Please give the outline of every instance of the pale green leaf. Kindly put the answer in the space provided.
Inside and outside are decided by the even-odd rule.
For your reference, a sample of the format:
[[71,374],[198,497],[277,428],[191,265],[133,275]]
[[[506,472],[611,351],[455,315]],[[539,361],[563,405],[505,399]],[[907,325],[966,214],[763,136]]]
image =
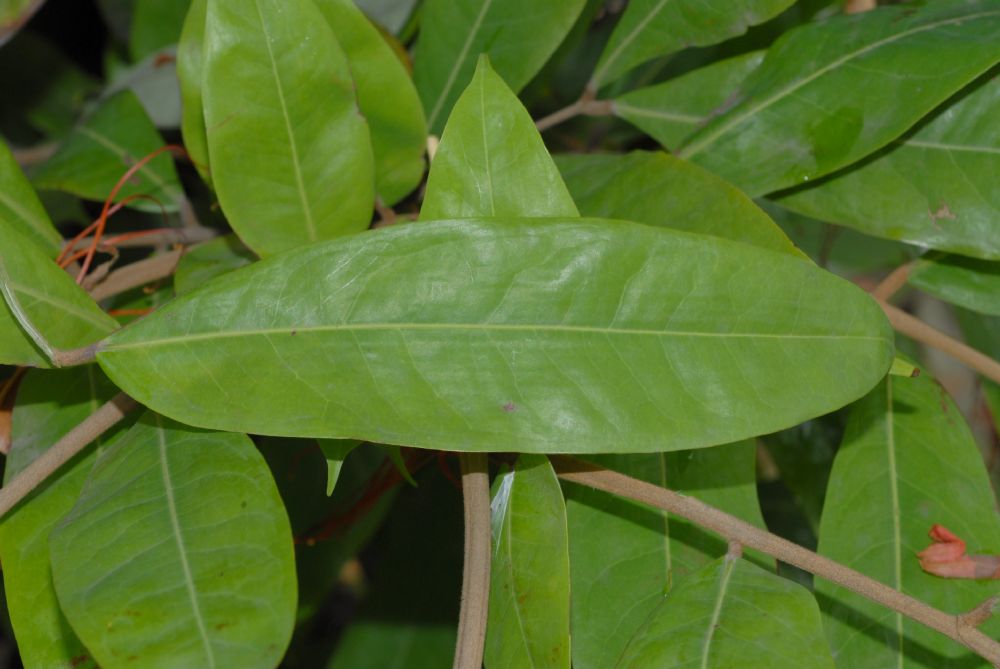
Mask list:
[[940,103],[1000,60],[1000,9],[994,0],[938,0],[924,5],[883,7],[851,16],[838,16],[789,31],[770,48],[762,65],[747,79],[737,103],[707,124],[682,147],[679,153],[738,185],[748,194],[755,196],[814,179],[852,163],[889,143]]
[[557,157],[557,164],[576,203],[584,215],[628,220],[731,239],[774,251],[802,255],[774,222],[736,187],[697,166],[661,152],[636,151],[626,154],[561,155]]
[[24,26],[36,11],[44,4],[44,0],[0,0],[0,46],[8,41],[20,28]]
[[995,186],[1000,176],[1000,128],[993,120],[1000,116],[1000,81],[995,75],[965,91],[912,133],[890,145],[867,161],[809,187],[795,190],[777,199],[781,205],[820,219],[850,226],[869,234],[984,258],[1000,259],[1000,193]]
[[[0,521],[0,552],[8,610],[15,632],[21,661],[28,667],[90,669],[97,666],[74,633],[59,606],[51,577],[48,538],[50,530],[72,507],[94,462],[94,448],[89,448],[44,482]],[[7,484],[55,442],[113,396],[117,390],[94,365],[54,371],[30,370],[20,384],[12,419],[12,447],[6,462],[4,479]],[[100,438],[98,443],[108,443],[120,427]]]
[[130,90],[135,94],[150,119],[157,128],[174,129],[181,125],[181,98],[176,64],[177,50],[175,46],[171,45],[150,54],[137,63],[115,69],[109,76],[109,80],[102,94],[102,98],[109,97],[122,90]]
[[[116,322],[101,310],[93,300],[32,240],[22,236],[11,226],[0,225],[0,281],[7,282],[4,290],[12,291],[30,324],[53,348],[67,350],[92,344],[117,328]],[[38,348],[30,335],[23,328],[7,300],[3,299],[0,303],[0,364],[9,364],[48,367],[51,363],[46,353]]]
[[[566,491],[572,591],[573,666],[577,669],[600,669],[613,666],[630,640],[671,587],[712,560],[725,554],[728,546],[717,536],[664,512],[582,486],[568,485]],[[750,440],[713,448],[682,452],[587,457],[605,467],[697,498],[761,528],[765,527],[756,493],[755,444]]]
[[953,304],[985,314],[1000,316],[1000,262],[983,260],[954,255],[934,254],[916,262],[910,271],[909,283],[922,290]]
[[[959,410],[943,388],[924,373],[916,378],[889,377],[854,408],[829,481],[819,536],[819,552],[941,610],[959,614],[997,593],[996,583],[943,579],[922,572],[915,554],[931,543],[927,534],[933,524],[942,524],[967,542],[971,553],[1000,553],[1000,525],[983,460]],[[818,578],[815,589],[822,597],[826,632],[839,666],[860,669],[887,667],[941,669],[987,666],[964,647],[894,611]],[[997,627],[991,623],[985,631],[995,636]]]
[[49,535],[53,577],[60,604],[72,626],[103,669],[140,666],[152,668],[235,667],[270,669],[277,665],[290,638],[295,614],[296,587],[292,539],[287,515],[264,460],[246,435],[206,432],[177,424],[148,412],[97,459],[77,503]]
[[755,51],[740,56],[716,62],[662,83],[629,92],[615,99],[612,108],[614,114],[628,121],[655,139],[665,148],[673,150],[680,146],[683,140],[737,101],[740,87],[750,74],[759,67],[764,58],[765,51]]
[[456,104],[444,132],[429,175],[421,216],[425,220],[445,218],[488,217],[578,216],[576,207],[528,112],[484,57],[480,60],[474,77]]
[[692,667],[707,669],[728,669],[734,667],[766,667],[770,669],[833,669],[833,661],[824,639],[818,607],[811,594],[803,587],[758,567],[743,559],[723,557],[704,567],[678,584],[654,612],[626,649],[615,667],[622,669],[677,669]]
[[187,11],[192,0],[133,0],[133,5],[129,41],[129,50],[134,61],[140,61],[160,49],[178,42]]
[[185,148],[198,172],[207,183],[211,184],[209,160],[203,104],[202,85],[203,53],[208,0],[192,0],[182,28],[177,48],[176,70],[180,88],[182,109],[181,128]]
[[374,157],[376,192],[385,205],[391,206],[402,199],[420,183],[424,170],[423,158],[427,129],[422,107],[415,86],[403,64],[380,33],[355,5],[353,0],[316,0],[316,4],[326,17],[348,59],[355,84],[360,111],[368,121]]
[[245,243],[258,254],[272,254],[295,246],[363,230],[369,226],[374,202],[374,172],[372,150],[367,124],[359,114],[347,59],[322,13],[311,0],[254,0],[238,4],[227,0],[209,0],[204,44],[202,93],[213,184],[229,223]]
[[502,669],[510,667],[545,667],[570,669],[570,577],[566,509],[558,480],[547,457],[539,455],[521,455],[512,470],[500,476],[494,484],[491,508],[492,524],[492,557],[488,620],[484,664],[489,669]]
[[[109,197],[122,176],[140,160],[166,144],[147,115],[139,101],[131,91],[122,91],[105,101],[61,142],[56,153],[30,174],[36,188],[66,191],[83,198],[100,202]],[[116,200],[120,201],[131,195],[142,194],[155,198],[156,202],[145,199],[133,200],[128,206],[158,214],[163,210],[176,211],[182,193],[178,177],[169,152],[164,152],[141,167],[119,190]]]
[[794,3],[794,0],[631,0],[604,49],[589,85],[594,90],[615,80],[632,68],[649,60],[692,46],[707,46],[744,33],[748,27],[761,23],[775,16]]
[[11,227],[33,241],[48,255],[54,258],[62,248],[62,238],[52,224],[37,195],[25,177],[11,152],[5,143],[0,139],[0,227]]
[[213,278],[255,262],[257,257],[233,234],[222,236],[199,245],[181,257],[174,274],[174,289],[178,295],[190,292],[200,287]]
[[542,67],[566,36],[585,5],[585,0],[560,0],[556,2],[537,2],[533,0],[427,0],[423,5],[421,16],[421,30],[414,54],[414,74],[416,85],[426,111],[431,132],[439,133],[444,126],[454,104],[471,79],[480,54],[487,53],[494,68],[514,92],[520,91]]
[[360,439],[383,443],[459,451],[650,452],[710,446],[780,429],[839,407],[864,394],[887,372],[893,357],[892,332],[879,306],[860,289],[805,260],[729,241],[626,222],[593,219],[449,220],[394,227],[314,245],[221,277],[113,335],[100,348],[98,359],[114,381],[143,404],[191,424],[263,434]]
[[355,440],[335,440],[319,439],[318,443],[326,461],[328,470],[327,477],[326,492],[327,496],[332,495],[340,475],[344,461],[349,453],[361,443]]

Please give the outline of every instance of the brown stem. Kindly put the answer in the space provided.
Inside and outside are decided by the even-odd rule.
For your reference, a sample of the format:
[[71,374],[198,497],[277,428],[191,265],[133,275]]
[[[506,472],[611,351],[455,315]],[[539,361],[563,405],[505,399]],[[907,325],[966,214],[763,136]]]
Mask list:
[[96,302],[107,298],[169,276],[175,271],[178,263],[186,249],[175,249],[125,266],[109,274],[107,278],[92,289],[90,294]]
[[912,261],[896,268],[871,291],[872,296],[877,300],[881,302],[886,302],[890,299],[908,282],[911,271],[913,267]]
[[120,421],[127,413],[138,406],[137,402],[124,393],[119,393],[64,436],[34,461],[8,484],[0,489],[0,519],[33,490],[89,444]]
[[844,14],[851,14],[869,11],[876,8],[877,4],[877,0],[845,0],[844,5]]
[[995,382],[1000,383],[1000,362],[933,328],[917,318],[896,307],[885,302],[879,302],[894,328],[899,332],[915,340],[937,349],[953,357],[972,369]]
[[54,154],[58,148],[58,144],[54,142],[50,142],[23,148],[12,148],[11,152],[15,160],[22,169],[30,167],[44,162]]
[[537,121],[535,125],[538,131],[542,132],[581,114],[596,116],[610,115],[614,107],[611,100],[595,100],[591,91],[587,90],[577,101]]
[[[174,244],[194,244],[212,239],[220,235],[219,231],[212,228],[197,226],[165,229],[114,242],[114,246],[119,248],[132,247],[156,247]],[[75,242],[72,250],[81,250],[91,245],[93,239],[85,238]]]
[[594,465],[568,456],[550,456],[553,465],[561,478],[646,504],[679,516],[719,534],[727,540],[758,550],[850,590],[933,629],[963,645],[995,665],[1000,664],[1000,644],[980,631],[960,616],[952,615],[923,603],[856,571],[725,513],[696,499]]
[[487,455],[482,453],[464,453],[460,456],[464,505],[465,541],[462,594],[458,632],[453,669],[481,669],[484,653],[490,583],[491,544],[490,502]]

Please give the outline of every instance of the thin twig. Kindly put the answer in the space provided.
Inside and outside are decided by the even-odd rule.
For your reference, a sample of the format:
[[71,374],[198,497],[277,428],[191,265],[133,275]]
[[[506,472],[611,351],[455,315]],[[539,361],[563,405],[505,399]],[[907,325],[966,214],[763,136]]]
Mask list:
[[487,455],[482,453],[464,453],[460,456],[464,505],[465,541],[462,594],[458,632],[453,669],[482,669],[485,643],[490,583],[491,539],[490,504]]
[[12,148],[11,152],[15,160],[22,169],[30,167],[44,162],[54,155],[59,145],[55,142],[50,142],[22,148]]
[[[170,228],[140,233],[126,233],[117,238],[113,237],[102,241],[102,244],[109,244],[117,248],[136,247],[156,247],[174,244],[194,244],[210,240],[218,236],[220,232],[216,229],[199,226],[181,228]],[[76,241],[71,250],[75,251],[85,249],[90,245],[92,240],[87,237]]]
[[896,307],[885,302],[878,302],[894,328],[899,332],[915,340],[937,349],[951,356],[982,375],[1000,384],[1000,362],[935,329],[917,318]]
[[91,297],[97,302],[132,289],[167,277],[173,274],[182,256],[186,249],[175,249],[143,260],[132,263],[110,273],[106,279],[94,287],[90,292]]
[[877,0],[845,0],[844,7],[844,14],[854,14],[869,11],[877,7]]
[[34,461],[8,484],[0,489],[0,518],[56,471],[84,448],[116,424],[130,411],[138,406],[137,402],[124,393],[119,393],[64,436]]
[[961,616],[953,615],[930,606],[843,565],[754,526],[691,497],[626,476],[568,456],[549,456],[560,478],[646,504],[677,515],[718,534],[730,541],[758,550],[850,590],[933,629],[963,645],[993,664],[1000,665],[1000,644],[977,629]]
[[608,115],[612,113],[613,103],[609,100],[595,100],[592,96],[592,92],[588,90],[575,102],[537,121],[535,125],[539,133],[582,114],[596,116]]
[[877,300],[881,302],[886,302],[892,298],[897,292],[905,286],[908,281],[914,262],[911,261],[896,268],[871,291],[872,296]]

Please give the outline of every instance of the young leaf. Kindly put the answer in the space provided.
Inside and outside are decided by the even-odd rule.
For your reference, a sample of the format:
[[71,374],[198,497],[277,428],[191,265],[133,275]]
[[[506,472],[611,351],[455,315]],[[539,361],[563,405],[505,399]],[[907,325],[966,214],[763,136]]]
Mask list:
[[484,57],[479,62],[474,77],[456,104],[444,132],[429,175],[421,216],[425,220],[445,218],[489,217],[574,216],[579,214],[528,112],[500,77],[491,68],[488,60]]
[[209,0],[203,60],[202,94],[213,183],[229,223],[245,243],[260,255],[272,254],[299,245],[363,230],[369,226],[374,199],[374,167],[368,127],[358,110],[348,62],[326,20],[311,0],[259,0],[237,3],[226,0]]
[[716,62],[662,83],[632,91],[615,99],[612,107],[614,114],[628,121],[655,139],[666,149],[674,150],[689,136],[718,114],[724,113],[729,106],[737,102],[739,89],[752,72],[758,68],[765,55],[765,51],[755,51],[740,56]]
[[[577,669],[599,669],[613,666],[630,640],[671,587],[712,560],[725,554],[728,546],[715,535],[665,513],[582,486],[567,485],[566,492],[572,591],[573,666]],[[693,496],[759,526],[764,527],[756,492],[755,444],[750,440],[713,448],[686,452],[587,457],[613,470]]]
[[953,255],[934,254],[916,262],[910,272],[909,283],[948,302],[983,314],[1000,316],[1000,263]]
[[[166,145],[134,94],[125,90],[104,101],[93,114],[77,126],[60,144],[56,153],[30,174],[36,188],[65,191],[90,200],[103,201],[109,196],[119,180],[136,162]],[[158,214],[163,210],[176,211],[182,193],[178,177],[169,153],[164,153],[154,158],[138,170],[119,191],[118,200],[140,193],[154,197],[157,203],[146,199],[133,200],[128,206]]]
[[62,248],[62,238],[52,224],[36,193],[28,182],[7,145],[0,139],[0,227],[11,227],[33,241],[48,255],[54,258]]
[[326,491],[327,496],[332,495],[339,477],[344,461],[349,453],[361,443],[355,440],[337,440],[319,439],[318,443],[326,461],[328,469]]
[[285,510],[263,458],[245,435],[206,432],[177,424],[148,412],[97,460],[77,503],[50,534],[53,580],[64,613],[99,665],[107,669],[140,665],[150,667],[275,667],[290,639],[295,613],[295,575],[291,533]]
[[566,510],[559,482],[547,458],[540,455],[521,455],[512,470],[500,476],[495,483],[491,507],[493,544],[488,621],[484,663],[488,669],[511,667],[546,667],[570,669],[570,581]]
[[229,234],[199,245],[181,257],[174,275],[174,289],[178,295],[190,292],[202,286],[211,279],[252,263],[256,261],[256,256],[234,235]]
[[681,582],[670,592],[629,645],[615,667],[622,669],[636,669],[697,666],[712,669],[747,666],[774,669],[833,669],[833,660],[824,639],[817,603],[805,588],[781,577],[767,572],[743,559],[727,556],[710,563]]
[[181,129],[185,148],[192,162],[206,183],[211,184],[210,169],[203,103],[202,84],[203,56],[208,0],[192,0],[184,22],[177,48],[176,70],[180,87],[182,106]]
[[6,297],[7,290],[13,293],[30,324],[53,348],[65,350],[86,346],[105,336],[117,328],[117,323],[99,308],[97,304],[32,240],[22,236],[11,226],[0,225],[0,281],[4,282],[4,298],[0,304],[0,364],[8,364],[47,367],[52,363],[48,355],[37,346],[34,339],[23,327]]
[[422,7],[420,35],[415,49],[414,64],[415,82],[426,111],[431,132],[440,133],[459,94],[471,79],[479,54],[487,53],[493,66],[514,92],[520,91],[541,68],[566,36],[585,5],[585,0],[561,0],[557,2],[536,2],[532,0],[428,0]]
[[[916,554],[927,545],[927,530],[934,524],[944,524],[984,553],[1000,551],[1000,520],[996,516],[994,498],[979,450],[953,401],[936,381],[923,374],[916,378],[889,377],[854,408],[831,474],[820,529],[818,552],[933,606],[957,613],[967,611],[997,591],[995,585],[965,581],[948,581],[923,573]],[[817,580],[827,635],[840,665],[853,668],[981,666],[971,661],[968,650],[896,612],[823,580]]]
[[[354,439],[456,451],[527,450],[534,452],[651,452],[710,446],[780,429],[847,404],[866,392],[885,374],[893,358],[892,332],[880,308],[863,291],[802,259],[720,239],[625,222],[594,219],[446,221],[396,227],[313,245],[223,276],[111,336],[97,353],[100,363],[123,389],[145,405],[193,424],[263,434]],[[266,310],[246,308],[252,304],[269,304]]]
[[391,206],[413,191],[422,179],[424,170],[423,158],[427,129],[421,102],[410,76],[403,64],[379,32],[354,4],[354,0],[316,0],[317,6],[324,14],[348,59],[355,84],[360,111],[368,121],[374,157],[376,192],[385,204]]
[[[0,521],[0,561],[3,565],[4,586],[9,613],[16,635],[21,661],[28,667],[75,667],[90,669],[96,665],[74,633],[59,606],[52,581],[49,559],[48,533],[72,507],[94,462],[94,448],[89,448],[46,481]],[[8,483],[48,448],[115,394],[117,390],[94,365],[63,370],[29,371],[21,382],[13,417],[13,446],[7,459],[4,482]],[[121,430],[121,425],[98,440],[98,444],[107,443]]]
[[809,24],[786,33],[768,52],[767,57],[743,87],[740,101],[689,139],[679,153],[740,186],[749,195],[756,196],[813,179],[850,164],[892,141],[928,112],[1000,59],[1000,9],[993,0],[942,0],[922,6],[894,6]]
[[654,58],[692,46],[707,46],[744,33],[748,27],[768,20],[793,4],[793,0],[671,0],[631,0],[604,49],[589,85],[595,91],[605,84],[612,82],[632,68]]
[[996,175],[1000,174],[1000,128],[991,120],[1000,116],[1000,80],[994,70],[991,76],[947,105],[914,132],[888,146],[869,160],[811,186],[796,190],[777,199],[781,205],[820,219],[850,226],[869,234],[983,258],[1000,259],[1000,192],[995,188]]
[[626,154],[559,155],[556,162],[577,204],[586,216],[623,219],[721,237],[755,245],[772,251],[802,255],[774,222],[736,187],[696,166],[661,152],[636,151]]

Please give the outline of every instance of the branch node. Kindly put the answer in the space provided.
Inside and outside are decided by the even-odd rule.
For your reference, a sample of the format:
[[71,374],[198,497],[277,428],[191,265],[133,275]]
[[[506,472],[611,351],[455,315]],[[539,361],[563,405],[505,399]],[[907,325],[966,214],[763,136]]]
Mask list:
[[964,614],[958,616],[958,621],[960,625],[965,625],[973,627],[978,627],[987,621],[992,615],[996,607],[1000,601],[1000,595],[994,595]]

